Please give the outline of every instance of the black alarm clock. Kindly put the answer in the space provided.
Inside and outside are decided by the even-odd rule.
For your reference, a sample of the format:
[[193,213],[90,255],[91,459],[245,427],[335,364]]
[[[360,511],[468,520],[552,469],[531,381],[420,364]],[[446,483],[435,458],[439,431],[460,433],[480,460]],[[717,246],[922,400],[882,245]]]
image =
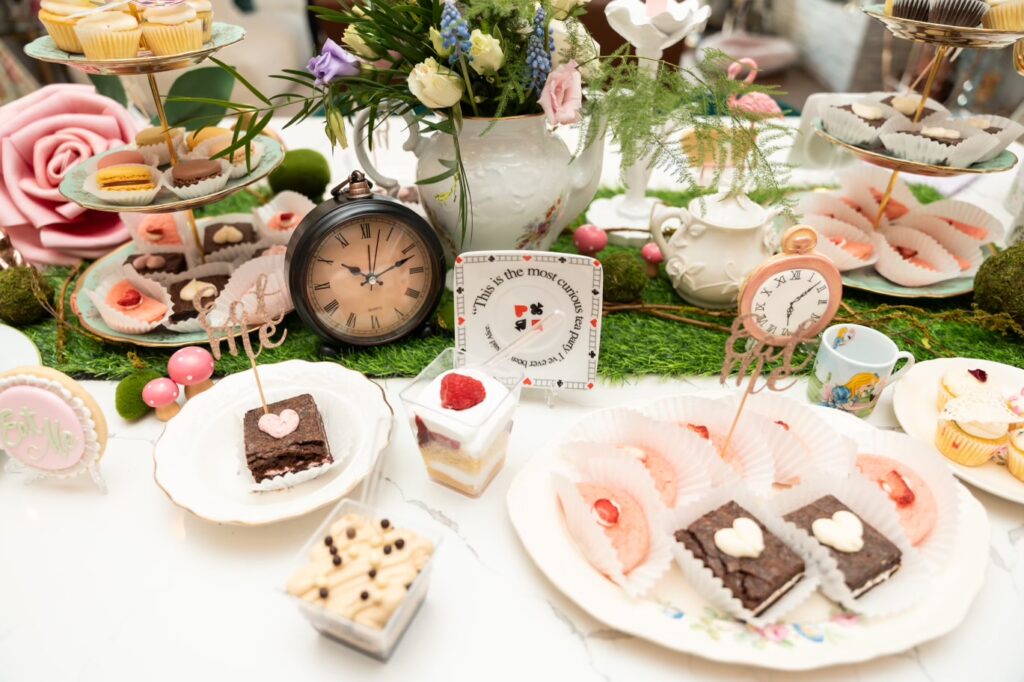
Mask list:
[[430,316],[436,306],[444,288],[445,264],[442,246],[431,225],[396,199],[370,192],[372,185],[361,171],[354,171],[346,181],[332,189],[330,198],[306,215],[289,241],[286,256],[291,297],[302,322],[331,344],[373,346],[391,342],[417,331]]

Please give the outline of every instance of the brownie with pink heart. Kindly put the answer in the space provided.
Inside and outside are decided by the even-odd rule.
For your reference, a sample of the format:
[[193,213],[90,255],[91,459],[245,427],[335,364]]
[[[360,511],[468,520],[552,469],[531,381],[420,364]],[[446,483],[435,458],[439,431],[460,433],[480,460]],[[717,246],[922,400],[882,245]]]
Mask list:
[[246,464],[257,484],[288,474],[293,474],[327,466],[334,462],[320,412],[311,394],[302,394],[245,412],[243,423]]

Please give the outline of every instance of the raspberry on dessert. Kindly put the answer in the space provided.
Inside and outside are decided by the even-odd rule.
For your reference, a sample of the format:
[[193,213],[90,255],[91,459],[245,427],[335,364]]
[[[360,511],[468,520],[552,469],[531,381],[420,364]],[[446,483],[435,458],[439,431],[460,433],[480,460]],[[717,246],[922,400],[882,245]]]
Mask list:
[[620,513],[618,505],[613,501],[606,498],[600,498],[593,503],[592,510],[597,518],[599,524],[603,526],[608,527],[615,525],[618,521]]
[[483,402],[486,397],[486,393],[483,383],[476,379],[469,376],[458,374],[453,372],[445,376],[441,383],[441,393],[442,407],[458,411],[468,409]]
[[895,249],[904,260],[909,260],[918,255],[918,251],[908,247],[902,246],[896,246]]
[[139,305],[142,301],[142,295],[137,289],[127,289],[117,301],[117,305],[122,307],[129,308]]
[[790,430],[790,426],[785,422],[781,420],[777,420],[774,422],[777,426],[778,425],[784,429],[784,430],[788,431]]
[[915,499],[915,495],[909,487],[903,477],[894,469],[888,472],[883,479],[879,480],[879,485],[899,507],[903,507],[913,503]]
[[967,372],[978,381],[981,383],[985,383],[987,380],[987,372],[982,369],[968,369]]
[[710,440],[710,435],[709,431],[707,427],[702,425],[697,425],[688,423],[686,426],[690,431],[695,433],[702,438],[706,440]]

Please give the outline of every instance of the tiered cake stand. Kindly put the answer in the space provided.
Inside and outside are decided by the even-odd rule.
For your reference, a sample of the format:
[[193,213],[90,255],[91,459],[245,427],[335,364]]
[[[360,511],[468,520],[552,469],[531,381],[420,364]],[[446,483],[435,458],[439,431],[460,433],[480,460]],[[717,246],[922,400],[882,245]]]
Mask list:
[[[198,50],[171,56],[158,56],[143,50],[134,58],[114,60],[90,60],[82,55],[68,53],[58,49],[49,35],[38,38],[25,47],[26,54],[38,60],[63,64],[89,74],[124,76],[145,75],[170,154],[172,167],[179,159],[170,134],[171,129],[154,74],[181,69],[201,62],[221,49],[245,39],[245,30],[240,26],[214,22],[211,39]],[[283,160],[284,150],[281,144],[266,135],[259,139],[265,150],[258,164],[242,177],[230,180],[223,190],[197,198],[185,200],[159,198],[150,204],[142,206],[125,206],[106,203],[85,192],[81,186],[92,165],[87,161],[69,172],[61,184],[60,191],[66,198],[88,209],[110,212],[165,213],[185,211],[198,254],[203,255],[202,239],[192,209],[219,201],[266,177]],[[83,274],[72,298],[72,305],[83,326],[91,332],[107,340],[144,346],[167,347],[185,346],[203,340],[204,334],[148,334],[143,337],[120,334],[103,325],[87,297],[77,295],[83,286],[87,288],[96,274],[116,261],[121,263],[135,247],[127,245],[94,262]]]

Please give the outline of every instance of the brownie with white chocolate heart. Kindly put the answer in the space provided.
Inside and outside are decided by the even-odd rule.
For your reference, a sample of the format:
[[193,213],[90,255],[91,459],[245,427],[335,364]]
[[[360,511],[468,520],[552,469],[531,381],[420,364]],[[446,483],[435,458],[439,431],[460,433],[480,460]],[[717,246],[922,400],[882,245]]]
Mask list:
[[240,222],[221,222],[212,223],[205,228],[203,236],[203,252],[208,255],[223,249],[242,244],[254,243],[257,241],[255,229],[252,223]]
[[311,394],[303,394],[269,404],[265,413],[263,406],[245,412],[243,423],[243,435],[246,463],[257,483],[290,473],[296,473],[330,464],[334,461],[319,409]]
[[221,292],[229,280],[229,275],[211,274],[192,279],[184,279],[169,285],[168,289],[172,302],[172,313],[168,321],[172,324],[193,318],[198,315],[195,305],[197,298],[200,303],[207,303]]

